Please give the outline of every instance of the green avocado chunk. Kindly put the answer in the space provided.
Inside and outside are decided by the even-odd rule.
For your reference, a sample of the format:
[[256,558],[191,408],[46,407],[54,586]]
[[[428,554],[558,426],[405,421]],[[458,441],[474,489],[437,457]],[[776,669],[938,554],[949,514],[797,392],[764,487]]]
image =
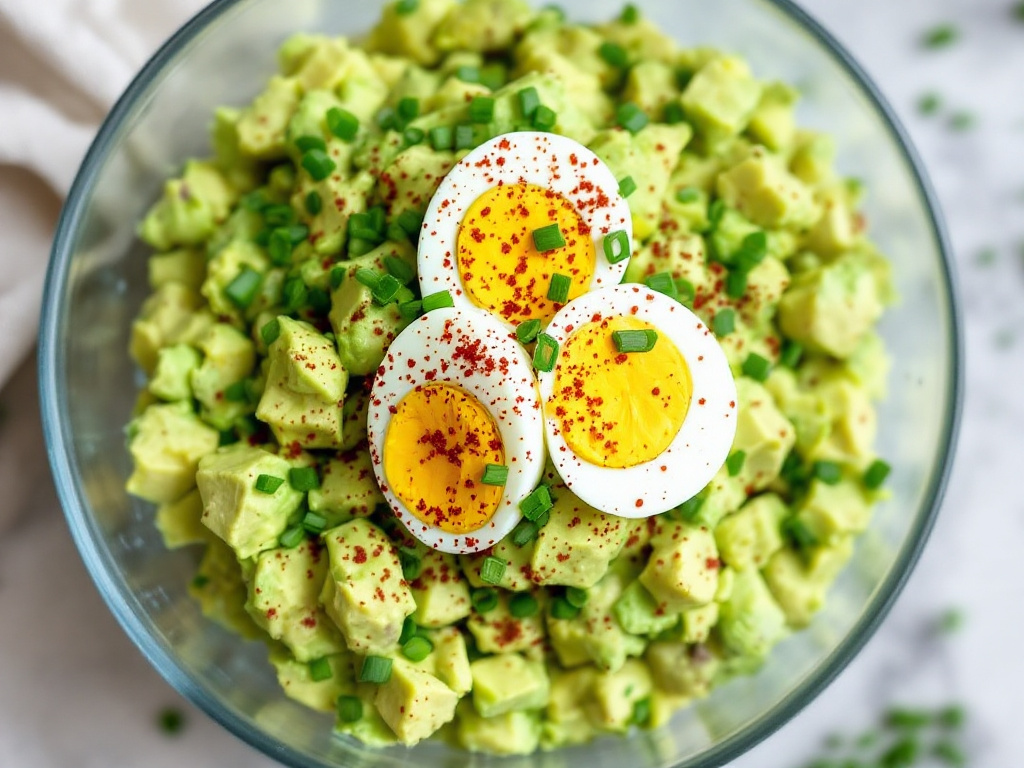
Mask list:
[[626,519],[598,511],[570,493],[559,494],[556,488],[554,505],[550,512],[550,522],[540,530],[531,561],[532,579],[536,584],[588,588],[598,582],[606,571],[611,560],[619,553],[629,533]]
[[326,528],[334,527],[355,517],[368,517],[375,511],[377,504],[384,503],[385,499],[374,477],[371,458],[368,450],[360,449],[344,453],[328,461],[321,471],[321,486],[308,492],[308,502],[311,510],[327,518]]
[[459,696],[436,677],[415,667],[403,659],[394,659],[389,680],[378,688],[374,703],[381,716],[402,743],[407,746],[411,746],[430,736],[442,726],[454,719]]
[[714,599],[718,584],[719,556],[713,533],[705,526],[698,526],[681,523],[668,523],[656,535],[652,541],[654,548],[646,566],[640,575],[639,580],[657,602],[665,606],[664,610],[677,612],[684,609],[705,604]]
[[493,717],[515,710],[526,710],[542,708],[547,704],[550,692],[548,673],[544,661],[531,661],[517,653],[506,653],[481,658],[471,663],[473,683],[472,696],[476,712],[483,717]]
[[526,755],[536,750],[540,740],[541,725],[537,713],[520,710],[515,710],[489,717],[483,717],[478,714],[471,701],[467,699],[460,702],[456,712],[457,736],[459,745],[472,752],[484,752],[501,755]]
[[753,569],[736,572],[732,594],[721,604],[719,627],[721,637],[727,649],[733,654],[750,659],[752,663],[760,663],[771,649],[786,633],[786,615],[773,596],[760,572]]

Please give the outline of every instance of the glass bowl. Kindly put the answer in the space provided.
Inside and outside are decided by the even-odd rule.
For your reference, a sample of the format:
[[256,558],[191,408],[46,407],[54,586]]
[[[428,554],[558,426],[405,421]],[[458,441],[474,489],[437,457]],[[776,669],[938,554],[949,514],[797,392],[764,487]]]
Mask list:
[[[488,765],[498,760],[433,744],[376,751],[333,736],[330,719],[283,697],[260,643],[246,643],[205,619],[185,591],[194,567],[195,552],[166,550],[153,523],[153,509],[123,491],[130,464],[123,431],[141,381],[126,353],[130,324],[146,291],[146,252],[134,229],[166,178],[186,157],[206,152],[209,116],[218,105],[248,103],[275,68],[275,48],[291,32],[306,30],[353,35],[369,28],[383,1],[291,0],[218,0],[182,28],[145,67],[107,118],[77,177],[59,223],[47,279],[40,335],[39,370],[45,432],[54,476],[72,534],[96,585],[126,632],[167,681],[236,735],[289,766],[412,767]],[[810,702],[862,647],[888,610],[913,567],[935,518],[951,464],[961,395],[961,339],[947,244],[938,207],[914,151],[883,98],[850,56],[806,14],[787,0],[652,0],[638,3],[644,13],[683,44],[709,44],[746,55],[758,76],[797,83],[805,94],[798,114],[802,124],[828,131],[837,138],[839,170],[862,178],[868,191],[866,210],[874,238],[891,258],[901,302],[887,313],[880,328],[893,356],[888,398],[880,408],[879,452],[892,463],[891,498],[878,508],[871,526],[811,626],[780,644],[759,674],[731,682],[677,715],[667,728],[534,756],[500,760],[506,766],[656,767],[721,765],[752,747]],[[621,0],[562,0],[571,19],[609,19],[621,9]]]

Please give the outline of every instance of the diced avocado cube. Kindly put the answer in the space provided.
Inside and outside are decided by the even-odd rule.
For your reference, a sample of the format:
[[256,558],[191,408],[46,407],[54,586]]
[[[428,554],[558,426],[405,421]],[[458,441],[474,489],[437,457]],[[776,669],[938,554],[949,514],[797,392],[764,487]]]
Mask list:
[[163,538],[165,546],[171,550],[192,544],[205,543],[212,537],[201,521],[203,505],[198,489],[194,488],[178,499],[160,504],[156,511],[155,523]]
[[827,260],[837,256],[853,247],[857,236],[854,220],[854,214],[849,203],[844,189],[838,185],[825,191],[821,195],[822,214],[807,235],[805,244],[808,249]]
[[200,459],[195,478],[203,499],[204,508],[202,520],[207,527],[234,549],[239,559],[244,559],[276,546],[278,538],[287,526],[289,517],[298,508],[304,496],[285,482],[272,494],[256,490],[256,479],[263,474],[285,479],[293,465],[283,458],[259,447],[242,444],[230,445]]
[[636,134],[618,129],[603,131],[588,146],[600,157],[619,180],[631,175],[636,185],[636,190],[629,198],[629,206],[632,213],[633,233],[637,242],[645,240],[655,232],[662,213],[662,201],[666,194],[671,176],[680,154],[692,136],[692,128],[687,124],[668,125],[652,123]]
[[724,562],[734,569],[763,568],[771,556],[784,545],[781,530],[781,523],[789,511],[784,501],[775,493],[766,493],[753,498],[736,512],[725,517],[715,529],[715,536],[720,554]]
[[[445,177],[455,164],[456,158],[453,152],[433,149],[427,141],[410,147],[399,153],[380,175],[381,184],[386,188],[386,200],[389,218],[394,220],[405,211],[412,210],[421,214],[427,207],[440,180]],[[427,125],[428,121],[415,121],[414,126]],[[413,238],[414,243],[418,241],[419,235],[418,231]],[[461,106],[467,104],[463,99]]]
[[[297,144],[302,138],[313,137],[334,144],[333,137],[327,125],[327,114],[331,109],[341,109],[341,102],[331,90],[316,89],[307,91],[302,97],[288,124],[286,131],[289,152],[296,163],[300,164],[303,152]],[[354,148],[353,142],[337,142],[336,152],[332,152],[328,147],[328,153],[343,175],[348,175]]]
[[469,699],[461,701],[457,709],[457,737],[460,746],[472,752],[484,752],[501,755],[526,755],[535,751],[539,745],[541,728],[539,719],[536,713],[517,710],[486,718],[479,715]]
[[155,503],[176,501],[196,485],[196,470],[201,458],[216,451],[219,441],[219,433],[205,424],[192,412],[190,403],[182,401],[171,404],[150,406],[130,424],[131,439],[129,449],[133,459],[134,469],[126,484],[126,489],[129,493]]
[[245,609],[247,589],[241,566],[232,548],[216,537],[210,537],[194,578],[188,588],[189,594],[199,603],[203,616],[247,639],[269,640],[265,633],[255,624]]
[[858,482],[844,479],[833,486],[816,479],[811,482],[807,493],[799,503],[794,517],[803,524],[818,543],[824,545],[834,544],[847,534],[864,531],[870,520],[872,509],[869,498]]
[[628,534],[629,527],[626,519],[603,513],[588,505],[570,493],[558,494],[557,488],[554,493],[557,497],[550,512],[550,521],[540,529],[531,562],[532,576],[535,583],[545,585],[559,585],[583,588],[593,587],[607,571],[608,565],[621,549]]
[[238,142],[240,150],[247,155],[263,159],[276,159],[285,155],[287,126],[299,103],[302,87],[298,80],[274,75],[269,81],[266,88],[242,113],[237,123]]
[[256,417],[269,425],[280,445],[295,443],[304,448],[330,448],[339,446],[342,438],[342,410],[348,374],[331,342],[309,324],[282,315],[278,320],[281,334],[269,347],[269,367],[266,386],[256,410]]
[[865,263],[850,253],[845,253],[829,264],[794,275],[793,282],[780,301],[778,307],[779,327],[785,335],[801,343],[808,349],[820,351],[842,359],[851,355],[882,313],[883,303],[875,278]]
[[746,63],[738,57],[717,57],[704,64],[691,79],[682,96],[682,104],[687,116],[699,129],[714,141],[725,139],[738,134],[746,128],[761,98],[762,86],[752,76]]
[[166,181],[162,196],[147,214],[140,227],[139,236],[157,250],[165,251],[178,246],[193,246],[201,244],[213,234],[216,226],[226,218],[236,198],[237,194],[217,168],[210,162],[193,160],[186,163],[182,178]]
[[670,629],[679,622],[680,613],[671,611],[657,601],[638,579],[629,584],[615,603],[614,614],[619,624],[625,631],[635,635],[651,635]]
[[748,499],[743,479],[739,476],[731,476],[728,472],[727,467],[723,466],[699,495],[703,499],[691,522],[713,529],[724,516],[737,510]]
[[[828,428],[821,433],[820,440],[808,445],[804,455],[811,460],[822,459],[860,464],[871,455],[877,428],[877,416],[871,399],[863,387],[855,383],[830,365],[818,381],[818,387],[807,387],[820,397],[830,418]],[[808,360],[807,367],[814,365]]]
[[739,377],[736,382],[739,401],[736,432],[733,444],[733,451],[742,450],[746,455],[739,476],[746,487],[756,490],[764,489],[777,477],[786,458],[796,441],[795,429],[778,408],[771,394],[764,386],[746,377]]
[[198,295],[183,284],[171,282],[163,285],[145,300],[137,318],[132,324],[130,344],[130,356],[149,375],[154,374],[160,348],[177,344],[188,330],[200,308],[201,300]]
[[148,277],[150,288],[156,290],[165,284],[173,282],[179,283],[193,291],[198,291],[205,279],[206,261],[205,256],[201,250],[190,248],[183,248],[161,254],[153,254],[148,261]]
[[511,534],[500,541],[490,550],[490,554],[483,553],[459,556],[460,566],[471,586],[477,588],[491,586],[480,579],[480,570],[484,561],[489,557],[494,557],[505,562],[506,566],[498,583],[493,585],[512,592],[519,592],[532,589],[534,584],[531,578],[532,570],[531,564],[534,548],[532,541],[521,547],[514,546]]
[[798,178],[810,185],[819,185],[831,180],[835,174],[833,167],[836,149],[833,136],[827,134],[801,130],[796,132],[795,147],[790,162],[790,170]]
[[450,625],[469,616],[472,608],[470,600],[469,588],[455,557],[429,548],[422,556],[420,574],[409,583],[417,607],[413,617],[417,625],[425,627],[442,627]]
[[[778,303],[791,281],[790,272],[782,261],[769,254],[753,269],[747,274],[747,288],[742,302],[738,309],[745,320],[753,327],[763,327],[771,321],[776,311]],[[769,249],[772,241],[769,237]]]
[[356,448],[367,439],[367,424],[369,401],[368,393],[361,391],[347,393],[343,407],[342,443],[339,450],[350,451]]
[[165,401],[189,400],[193,395],[190,379],[193,371],[199,367],[202,359],[200,353],[189,344],[179,344],[158,349],[156,368],[148,387],[150,392]]
[[370,33],[366,44],[367,50],[408,58],[423,66],[431,66],[437,63],[441,53],[433,44],[433,36],[439,25],[457,6],[454,0],[419,0],[412,12],[400,12],[397,2],[385,6],[380,22]]
[[719,660],[702,645],[687,645],[677,642],[656,641],[650,644],[643,659],[649,665],[654,683],[658,689],[670,694],[699,698],[706,696],[709,692],[716,672],[720,664]]
[[623,101],[634,103],[650,116],[655,117],[660,116],[665,106],[679,96],[676,86],[677,79],[675,69],[667,63],[648,58],[644,58],[631,67],[628,72],[622,96]]
[[347,649],[336,628],[320,607],[318,600],[327,571],[327,559],[319,545],[311,541],[304,541],[295,547],[271,549],[259,554],[249,585],[249,598],[246,607],[252,617],[271,637],[287,646],[298,661],[307,662],[329,655],[343,652]]
[[751,118],[747,130],[759,142],[775,152],[784,152],[794,143],[796,132],[794,108],[800,94],[789,85],[779,82],[773,82],[765,86],[759,103]]
[[[216,315],[234,318],[242,314],[248,315],[264,308],[265,300],[263,299],[269,277],[274,271],[268,272],[269,262],[261,248],[254,243],[236,238],[229,241],[216,251],[207,264],[207,274],[200,291]],[[230,298],[226,289],[246,268],[262,274],[263,280],[256,297],[248,309],[243,312]]]
[[442,51],[474,51],[483,53],[507,49],[512,46],[534,16],[534,12],[526,0],[467,0],[455,10],[449,12],[436,30],[433,41],[435,46]]
[[634,707],[637,702],[649,696],[654,688],[651,672],[647,664],[637,659],[629,659],[617,672],[599,672],[594,679],[591,696],[586,703],[585,707],[592,724],[602,731],[625,732],[631,726]]
[[242,115],[242,110],[231,107],[220,107],[215,109],[213,123],[210,136],[216,164],[230,184],[238,191],[242,193],[250,191],[260,183],[261,172],[258,163],[252,158],[244,155],[239,145],[238,123]]
[[515,710],[540,709],[548,703],[550,688],[546,666],[543,661],[530,661],[515,652],[481,658],[471,663],[473,682],[473,703],[478,713],[483,717],[491,717]]
[[682,630],[678,637],[683,643],[690,644],[702,643],[707,641],[714,626],[718,622],[719,610],[719,605],[716,601],[705,605],[683,611],[682,616]]
[[714,536],[708,527],[679,523],[669,523],[653,539],[653,550],[647,564],[639,578],[640,582],[660,604],[664,605],[666,611],[677,611],[705,604],[714,599],[720,565]]
[[322,469],[320,487],[309,491],[308,500],[310,509],[325,516],[328,520],[327,527],[333,527],[356,517],[366,517],[372,514],[377,505],[386,501],[376,481],[369,452],[363,448],[340,455],[336,458],[329,460]]
[[417,668],[401,658],[393,660],[391,675],[387,682],[380,685],[374,700],[378,712],[400,741],[410,747],[428,737],[454,718],[459,696],[436,677]]
[[[508,604],[509,595],[503,591],[499,591],[499,601],[495,608],[485,613],[472,612],[466,626],[475,639],[477,648],[484,653],[522,653],[532,658],[542,656],[546,633],[542,608],[531,616],[518,618],[511,614]],[[540,597],[539,592],[535,597]]]
[[670,64],[684,64],[685,52],[679,50],[678,42],[658,26],[654,20],[646,18],[641,14],[638,18],[628,19],[622,15],[594,28],[607,40],[623,47],[631,54],[631,58],[642,61],[653,60]]
[[404,579],[397,552],[383,531],[365,519],[357,518],[323,533],[328,552],[329,570],[320,599],[328,614],[339,628],[351,650],[366,654],[389,652],[398,641],[405,617],[413,613],[416,606],[411,592]]
[[311,675],[309,663],[297,660],[282,646],[272,644],[269,659],[276,672],[278,682],[287,696],[317,711],[334,712],[338,697],[344,694],[353,695],[356,689],[353,671],[353,656],[348,653],[333,654],[325,657],[325,662],[330,666],[331,676],[323,680],[314,680]]
[[720,604],[719,632],[725,647],[735,655],[749,658],[753,664],[763,659],[771,649],[786,633],[786,615],[772,595],[759,571],[751,569],[736,572],[732,595]]
[[751,156],[719,175],[716,187],[721,198],[728,206],[733,207],[759,226],[767,228],[789,228],[796,231],[808,230],[820,217],[821,210],[810,188],[790,173],[777,158],[764,152],[755,151]]
[[[318,181],[313,179],[306,173],[301,174],[292,198],[293,207],[304,209],[306,197],[315,192],[322,201],[320,210],[309,222],[309,240],[318,255],[333,256],[342,251],[346,243],[349,219],[353,214],[366,212],[368,197],[376,182],[374,176],[364,170],[349,176],[343,176],[337,171]],[[329,151],[334,152],[338,151],[335,147],[336,141],[332,140],[329,144]]]
[[634,252],[630,259],[624,281],[642,283],[649,277],[660,272],[670,272],[674,279],[684,279],[692,284],[696,293],[705,295],[713,292],[717,278],[707,269],[704,240],[700,235],[688,233],[674,233],[668,234],[658,233],[648,242]]
[[256,361],[254,344],[246,335],[233,326],[223,323],[215,323],[208,328],[199,339],[197,345],[203,354],[202,363],[192,372],[190,382],[193,393],[202,406],[202,417],[217,429],[226,429],[239,418],[251,412],[251,407],[245,400],[235,401],[225,397],[225,389],[250,377]]
[[814,614],[824,605],[827,591],[835,577],[852,555],[854,536],[843,536],[830,546],[812,547],[808,553],[800,553],[788,548],[777,551],[764,569],[763,574],[768,587],[785,614],[788,625],[793,628],[802,628],[809,624]]
[[448,626],[439,629],[427,630],[425,634],[433,645],[433,650],[422,663],[425,669],[437,677],[456,693],[461,696],[469,692],[472,687],[472,676],[465,637],[458,627]]
[[550,685],[550,696],[542,726],[541,743],[542,748],[549,749],[587,742],[596,735],[596,730],[588,718],[584,706],[590,697],[597,672],[590,666],[570,671],[559,671],[554,667]]

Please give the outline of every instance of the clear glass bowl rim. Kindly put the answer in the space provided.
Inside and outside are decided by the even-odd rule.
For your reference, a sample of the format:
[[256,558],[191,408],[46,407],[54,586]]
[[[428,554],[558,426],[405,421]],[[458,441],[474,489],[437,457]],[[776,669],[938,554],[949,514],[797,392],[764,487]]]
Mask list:
[[[58,220],[45,283],[39,333],[38,372],[43,430],[57,493],[75,543],[96,586],[120,626],[169,684],[231,733],[258,750],[293,768],[322,768],[302,754],[258,730],[221,705],[179,665],[172,652],[149,634],[140,614],[123,595],[111,572],[113,564],[94,537],[85,513],[85,497],[76,480],[64,382],[66,369],[64,351],[60,345],[63,307],[75,241],[90,192],[106,157],[114,147],[120,128],[154,77],[209,24],[245,0],[214,0],[176,31],[145,64],[105,118],[81,165]],[[816,672],[790,691],[780,703],[745,730],[726,738],[683,766],[722,766],[753,748],[801,711],[843,670],[876,631],[905,585],[934,525],[951,472],[961,417],[963,394],[963,332],[950,244],[937,198],[920,159],[893,110],[866,72],[826,29],[792,0],[761,0],[772,5],[816,39],[853,80],[881,116],[900,151],[926,205],[932,233],[942,255],[942,274],[949,314],[947,332],[950,366],[947,414],[941,432],[944,445],[922,508],[888,575],[877,589],[858,622]]]

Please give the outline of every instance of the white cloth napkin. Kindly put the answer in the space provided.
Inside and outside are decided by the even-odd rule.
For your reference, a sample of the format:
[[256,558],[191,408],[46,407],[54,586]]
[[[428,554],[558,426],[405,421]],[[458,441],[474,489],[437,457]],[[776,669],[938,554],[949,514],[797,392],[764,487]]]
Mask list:
[[[25,358],[35,342],[42,288],[52,235],[60,205],[103,116],[151,54],[179,26],[207,3],[203,0],[0,0],[0,248],[0,391]],[[7,485],[25,473],[3,471],[4,492],[0,497],[0,532],[10,523],[21,496]],[[0,422],[0,456],[19,456],[26,439],[22,429],[14,428],[19,419],[8,419],[8,429]],[[32,396],[31,388],[11,386],[3,393],[6,412],[15,414],[31,404],[20,402]]]

